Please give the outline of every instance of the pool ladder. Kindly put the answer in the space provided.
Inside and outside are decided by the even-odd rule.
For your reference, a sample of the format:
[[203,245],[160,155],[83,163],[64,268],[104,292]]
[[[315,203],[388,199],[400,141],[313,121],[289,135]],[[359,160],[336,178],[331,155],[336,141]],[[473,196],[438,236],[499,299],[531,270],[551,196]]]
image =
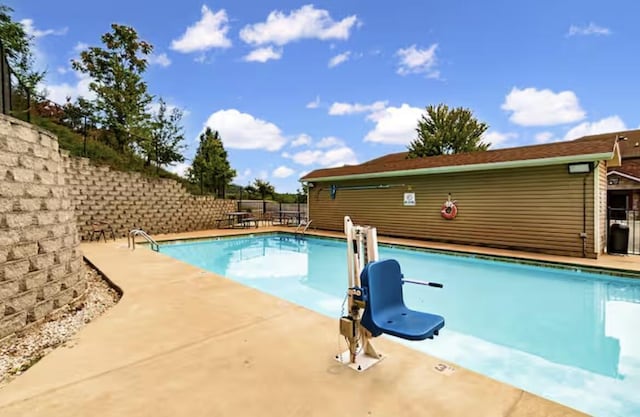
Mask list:
[[303,234],[305,234],[305,233],[309,227],[312,221],[313,220],[302,220],[298,225],[296,228],[295,232],[296,234],[300,232]]
[[139,236],[143,237],[150,245],[151,249],[157,252],[159,251],[159,244],[149,235],[145,231],[141,229],[134,229],[129,232],[128,239],[128,247],[132,248],[132,250],[135,250],[135,237]]

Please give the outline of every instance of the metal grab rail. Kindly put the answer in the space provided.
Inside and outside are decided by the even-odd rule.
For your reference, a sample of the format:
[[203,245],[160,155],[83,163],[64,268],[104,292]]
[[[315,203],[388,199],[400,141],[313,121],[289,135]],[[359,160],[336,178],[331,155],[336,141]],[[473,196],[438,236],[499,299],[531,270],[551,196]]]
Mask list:
[[295,231],[296,235],[299,232],[301,227],[303,227],[302,231],[301,232],[302,234],[306,234],[305,233],[309,227],[312,221],[313,220],[304,220],[300,222],[296,228]]
[[134,229],[129,232],[128,237],[128,247],[132,248],[132,250],[135,250],[135,236],[141,236],[150,243],[151,249],[157,252],[159,251],[159,244],[150,236],[142,229]]

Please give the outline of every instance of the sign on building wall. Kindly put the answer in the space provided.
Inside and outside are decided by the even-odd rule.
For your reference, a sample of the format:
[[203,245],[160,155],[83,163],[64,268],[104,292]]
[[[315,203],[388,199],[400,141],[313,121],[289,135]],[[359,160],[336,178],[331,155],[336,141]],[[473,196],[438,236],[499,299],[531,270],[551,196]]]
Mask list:
[[404,206],[416,206],[415,193],[411,192],[409,193],[404,193]]

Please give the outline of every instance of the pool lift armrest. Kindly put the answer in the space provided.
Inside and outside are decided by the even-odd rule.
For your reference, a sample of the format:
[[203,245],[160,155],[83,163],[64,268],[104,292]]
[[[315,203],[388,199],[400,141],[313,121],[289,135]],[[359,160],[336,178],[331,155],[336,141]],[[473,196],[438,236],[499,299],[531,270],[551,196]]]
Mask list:
[[403,278],[402,281],[404,283],[408,283],[420,285],[433,287],[438,288],[443,288],[443,284],[435,282],[421,281],[423,280],[407,279]]

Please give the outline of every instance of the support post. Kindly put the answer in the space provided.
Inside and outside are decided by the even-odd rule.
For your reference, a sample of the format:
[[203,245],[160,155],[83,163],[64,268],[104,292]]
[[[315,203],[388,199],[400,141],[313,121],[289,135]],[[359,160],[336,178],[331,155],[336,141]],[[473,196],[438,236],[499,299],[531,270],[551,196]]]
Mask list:
[[347,288],[348,310],[347,316],[341,318],[340,332],[348,342],[348,350],[336,356],[337,360],[358,371],[363,371],[379,362],[384,356],[377,351],[372,343],[372,334],[360,324],[366,300],[363,301],[360,275],[367,262],[378,260],[377,236],[375,228],[370,227],[354,226],[348,215],[344,217],[344,228],[347,240],[348,290]]

